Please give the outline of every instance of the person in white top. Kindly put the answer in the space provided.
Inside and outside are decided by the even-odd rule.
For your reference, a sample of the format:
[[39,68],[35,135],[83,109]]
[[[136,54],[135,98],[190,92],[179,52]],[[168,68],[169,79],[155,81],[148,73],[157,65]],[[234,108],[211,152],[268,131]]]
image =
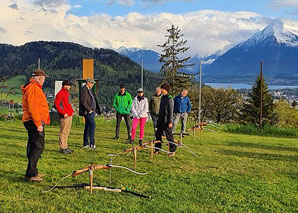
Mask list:
[[140,127],[139,144],[141,147],[144,134],[145,125],[148,115],[148,113],[149,107],[147,98],[144,95],[144,93],[142,88],[139,88],[138,90],[138,94],[134,99],[132,104],[132,108],[131,110],[133,118],[132,125],[132,131],[130,144],[131,143],[133,144],[135,137],[136,129],[138,125],[139,121],[140,123]]

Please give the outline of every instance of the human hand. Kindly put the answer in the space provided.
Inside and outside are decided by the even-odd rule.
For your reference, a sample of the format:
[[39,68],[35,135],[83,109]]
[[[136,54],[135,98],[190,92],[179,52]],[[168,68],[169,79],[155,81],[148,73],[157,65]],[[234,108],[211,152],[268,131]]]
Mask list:
[[68,116],[68,114],[66,112],[64,115],[64,118],[67,118]]
[[42,132],[43,130],[43,126],[41,124],[37,129],[37,131]]

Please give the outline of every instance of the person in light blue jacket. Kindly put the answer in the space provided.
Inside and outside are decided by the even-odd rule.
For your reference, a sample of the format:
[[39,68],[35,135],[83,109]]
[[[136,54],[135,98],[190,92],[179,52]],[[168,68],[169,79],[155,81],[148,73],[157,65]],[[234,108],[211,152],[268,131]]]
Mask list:
[[175,130],[177,125],[179,121],[180,118],[181,120],[181,134],[183,134],[185,133],[187,120],[188,114],[189,113],[191,109],[191,105],[189,97],[187,96],[188,92],[188,90],[184,89],[180,94],[175,97],[174,102],[174,118],[172,131],[174,135],[175,134]]

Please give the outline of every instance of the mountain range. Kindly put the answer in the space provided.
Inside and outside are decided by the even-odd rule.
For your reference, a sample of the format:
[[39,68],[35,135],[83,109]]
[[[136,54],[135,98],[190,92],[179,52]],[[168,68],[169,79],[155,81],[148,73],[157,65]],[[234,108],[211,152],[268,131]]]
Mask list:
[[204,79],[207,81],[212,82],[217,82],[252,83],[260,71],[260,61],[263,60],[263,73],[268,82],[272,84],[298,84],[298,36],[291,32],[285,29],[282,22],[275,22],[261,31],[256,33],[246,41],[237,45],[219,57],[206,68]]
[[[195,66],[190,67],[182,71],[189,73],[198,73],[199,67],[199,60],[203,61],[202,65],[203,81],[206,82],[231,83],[245,83],[252,84],[260,71],[260,61],[263,60],[263,72],[267,83],[285,85],[298,85],[298,39],[297,32],[292,32],[284,27],[283,23],[279,21],[276,21],[271,24],[261,31],[256,33],[247,40],[233,47],[224,53],[218,51],[211,55],[203,57],[196,55],[189,60],[190,63],[195,63]],[[138,63],[143,59],[145,69],[155,72],[159,72],[161,65],[159,62],[159,54],[151,50],[137,49],[133,48],[129,49],[121,48],[119,53]]]

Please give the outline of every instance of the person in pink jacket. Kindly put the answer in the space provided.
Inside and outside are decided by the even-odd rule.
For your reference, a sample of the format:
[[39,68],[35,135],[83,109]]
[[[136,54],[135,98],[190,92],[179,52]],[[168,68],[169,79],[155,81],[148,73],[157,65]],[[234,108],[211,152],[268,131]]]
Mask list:
[[147,98],[144,95],[144,93],[142,88],[139,88],[138,90],[138,94],[134,99],[132,104],[132,108],[131,110],[133,118],[132,125],[132,130],[131,139],[130,143],[133,144],[135,137],[136,129],[138,125],[139,121],[140,123],[140,127],[139,144],[141,147],[144,134],[145,125],[148,115],[148,111],[149,107]]

